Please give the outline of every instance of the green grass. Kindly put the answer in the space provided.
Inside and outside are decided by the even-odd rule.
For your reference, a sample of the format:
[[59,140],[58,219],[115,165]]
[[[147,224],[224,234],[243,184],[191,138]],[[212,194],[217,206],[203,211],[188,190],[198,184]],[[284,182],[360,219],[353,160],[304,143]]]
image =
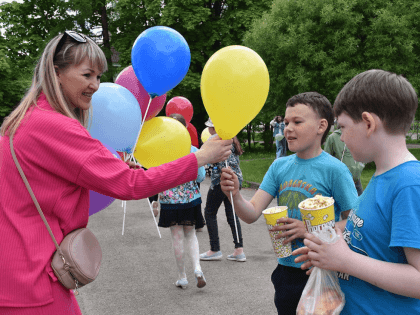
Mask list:
[[420,138],[419,140],[413,139],[409,139],[411,140],[407,139],[406,142],[408,144],[420,144]]
[[367,169],[365,168],[362,172],[361,176],[361,180],[363,189],[365,189],[367,186],[370,180],[374,173],[375,173],[376,169]]
[[241,161],[240,163],[240,167],[244,177],[244,180],[259,183],[261,183],[263,178],[269,167],[273,162],[276,158],[272,158],[268,159],[263,159],[247,161]]
[[[244,181],[248,181],[252,182],[261,183],[266,172],[275,159],[275,153],[271,152],[252,152],[250,153],[244,153],[240,158],[240,166],[244,177]],[[361,178],[363,188],[366,188],[371,178],[376,170],[375,164],[373,163],[368,163],[362,173]],[[408,149],[418,160],[420,160],[420,149]],[[288,155],[293,154],[293,152],[288,151]],[[248,186],[244,183],[243,188]]]

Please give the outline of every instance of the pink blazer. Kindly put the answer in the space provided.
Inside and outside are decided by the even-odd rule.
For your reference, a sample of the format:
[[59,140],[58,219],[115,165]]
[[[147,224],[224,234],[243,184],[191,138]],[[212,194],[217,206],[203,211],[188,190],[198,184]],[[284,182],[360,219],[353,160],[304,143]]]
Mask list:
[[[190,154],[176,161],[148,170],[132,170],[122,161],[117,159],[97,140],[92,138],[86,129],[77,121],[61,114],[52,109],[42,92],[37,105],[30,108],[18,128],[13,140],[16,155],[49,224],[58,242],[68,233],[77,228],[86,227],[88,222],[89,198],[89,189],[122,200],[142,199],[197,178],[198,165],[194,154]],[[53,301],[49,276],[56,281],[50,265],[55,246],[33,202],[15,165],[10,152],[9,137],[5,136],[0,141],[0,306],[25,307],[44,305]]]

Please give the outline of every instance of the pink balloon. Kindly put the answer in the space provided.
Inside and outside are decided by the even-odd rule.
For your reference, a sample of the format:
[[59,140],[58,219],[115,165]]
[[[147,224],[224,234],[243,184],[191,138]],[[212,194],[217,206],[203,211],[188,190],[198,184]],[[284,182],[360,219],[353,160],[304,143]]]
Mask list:
[[190,101],[186,98],[184,97],[178,96],[173,98],[167,103],[166,108],[166,116],[168,116],[174,113],[177,113],[182,115],[188,124],[191,120],[193,115],[193,107]]
[[[126,88],[134,95],[138,102],[140,106],[143,119],[150,99],[149,95],[140,82],[137,78],[132,67],[133,66],[128,66],[122,71],[121,71],[116,80],[115,83],[120,85]],[[162,109],[165,103],[166,99],[166,94],[154,98],[151,103],[146,117],[146,121],[156,116]]]

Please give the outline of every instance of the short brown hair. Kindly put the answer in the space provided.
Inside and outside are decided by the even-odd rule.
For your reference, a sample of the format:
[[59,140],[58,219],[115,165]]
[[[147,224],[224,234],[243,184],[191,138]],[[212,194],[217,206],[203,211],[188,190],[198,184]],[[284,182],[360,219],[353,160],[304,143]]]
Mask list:
[[286,108],[289,107],[293,107],[297,104],[301,104],[306,105],[312,108],[317,114],[321,118],[327,120],[328,124],[326,131],[325,131],[321,140],[321,144],[323,144],[334,122],[332,106],[329,100],[323,95],[316,92],[304,92],[306,93],[301,93],[294,96],[289,99],[286,104]]
[[177,120],[182,123],[185,127],[187,127],[185,118],[180,114],[176,113],[174,113],[169,116],[169,117],[173,118]]
[[338,116],[344,112],[355,122],[362,122],[362,112],[368,112],[376,114],[383,122],[385,130],[390,134],[407,133],[414,119],[418,104],[417,94],[409,81],[402,76],[388,71],[373,69],[359,74],[349,81],[342,89],[335,100],[334,107],[335,116]]

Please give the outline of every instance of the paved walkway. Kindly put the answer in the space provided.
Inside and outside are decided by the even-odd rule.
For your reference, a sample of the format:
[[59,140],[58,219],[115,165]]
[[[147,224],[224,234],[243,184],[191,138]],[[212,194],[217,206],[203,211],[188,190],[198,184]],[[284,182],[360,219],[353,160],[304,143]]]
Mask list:
[[[103,252],[103,256],[100,274],[94,282],[80,289],[80,294],[77,299],[84,315],[124,315],[139,314],[154,315],[169,314],[178,315],[201,314],[276,314],[273,298],[274,292],[270,277],[277,264],[263,216],[251,226],[241,221],[244,241],[244,250],[248,260],[244,263],[228,261],[225,256],[232,253],[234,246],[232,236],[224,211],[224,206],[220,207],[218,216],[219,232],[223,260],[200,262],[208,285],[200,290],[196,286],[191,261],[187,255],[186,272],[190,283],[186,291],[176,287],[177,273],[169,229],[159,228],[163,239],[159,238],[148,204],[146,200],[128,201],[125,225],[125,232],[122,237],[123,211],[120,200],[117,200],[106,209],[90,217],[88,226],[99,240]],[[207,229],[202,232],[197,233],[200,246],[200,253],[209,250],[209,241]],[[205,202],[210,181],[208,177],[201,185],[201,191]],[[243,189],[242,193],[248,201],[256,190]],[[274,200],[271,205],[275,205]]]

